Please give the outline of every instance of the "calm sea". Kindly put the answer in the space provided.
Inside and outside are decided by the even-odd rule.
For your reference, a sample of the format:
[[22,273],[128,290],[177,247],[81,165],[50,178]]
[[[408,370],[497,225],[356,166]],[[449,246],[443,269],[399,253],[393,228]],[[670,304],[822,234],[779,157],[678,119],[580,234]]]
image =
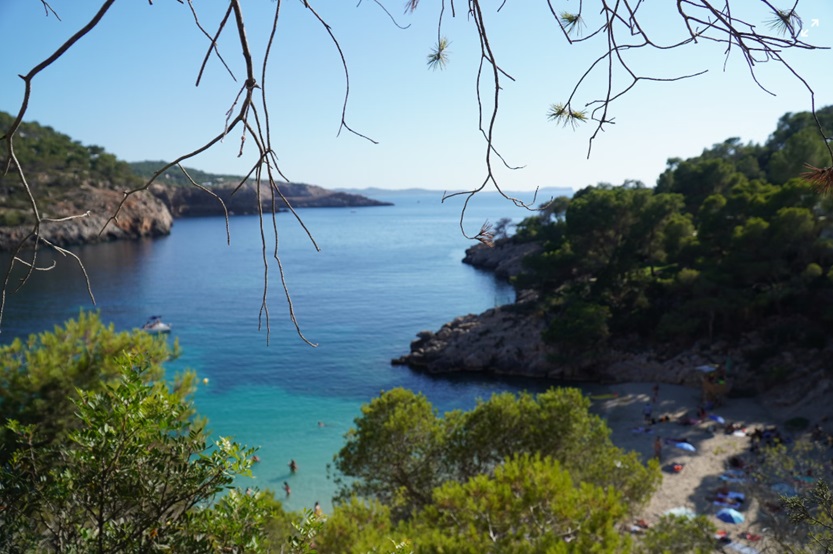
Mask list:
[[[435,330],[455,317],[514,301],[513,289],[490,275],[460,262],[470,243],[458,229],[462,201],[441,201],[441,192],[375,196],[396,203],[390,207],[299,210],[301,217],[322,250],[318,253],[291,214],[278,215],[279,252],[301,333],[319,346],[312,348],[299,338],[290,320],[277,266],[271,259],[268,274],[268,298],[271,332],[268,343],[265,322],[258,330],[258,315],[263,294],[264,274],[259,221],[254,215],[231,218],[231,245],[226,244],[224,219],[218,217],[177,220],[171,236],[151,241],[114,243],[76,248],[89,274],[97,304],[91,305],[80,271],[65,259],[54,272],[38,272],[21,291],[9,294],[0,342],[55,327],[83,309],[96,309],[119,330],[139,327],[149,315],[159,314],[174,327],[171,337],[178,338],[184,355],[167,366],[172,373],[189,367],[208,380],[194,397],[200,413],[208,417],[212,432],[260,449],[254,479],[242,479],[239,485],[273,489],[283,498],[282,483],[287,480],[293,492],[284,503],[291,510],[312,506],[318,500],[328,510],[334,489],[326,470],[361,407],[382,390],[402,386],[425,394],[441,412],[457,408],[469,408],[495,391],[544,390],[544,382],[498,380],[475,375],[431,377],[390,365],[390,360],[405,353],[419,330]],[[482,222],[508,217],[517,222],[529,214],[494,194],[481,194],[470,203],[465,220],[467,231],[474,235]],[[289,474],[289,459],[297,460],[298,473]]]

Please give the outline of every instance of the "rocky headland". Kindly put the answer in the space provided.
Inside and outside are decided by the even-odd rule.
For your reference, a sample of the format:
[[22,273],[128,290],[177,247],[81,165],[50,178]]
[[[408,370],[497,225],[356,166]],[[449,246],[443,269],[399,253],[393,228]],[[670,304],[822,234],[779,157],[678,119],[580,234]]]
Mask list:
[[[240,176],[211,174],[197,169],[177,167],[159,173],[168,163],[161,160],[126,163],[98,146],[86,146],[66,135],[36,122],[21,122],[18,127],[12,114],[0,111],[0,129],[16,128],[14,165],[7,154],[5,142],[0,150],[0,160],[7,169],[17,167],[18,171],[7,171],[0,176],[0,251],[32,248],[36,235],[42,244],[64,247],[74,245],[162,236],[170,234],[175,217],[269,213],[291,208],[377,206],[387,204],[360,195],[331,191],[317,186],[300,183],[279,183],[274,196],[268,185],[261,187]],[[138,191],[127,196],[127,191]]]
[[[125,195],[110,183],[82,183],[56,201],[52,200],[41,206],[42,216],[50,219],[41,224],[39,231],[40,237],[52,244],[63,247],[84,244],[165,236],[171,232],[175,218],[194,216],[222,216],[226,212],[217,198],[222,199],[230,215],[242,215],[259,213],[256,186],[248,183],[240,187],[227,185],[210,188],[216,197],[197,187],[164,184],[152,185],[148,191],[139,192],[129,196],[119,210],[117,218],[112,219]],[[280,187],[286,201],[277,197],[275,204],[277,210],[287,210],[287,201],[293,208],[358,207],[390,205],[359,195],[333,191],[312,185],[289,183]],[[0,251],[7,251],[15,248],[33,232],[32,224],[0,225]],[[262,209],[266,214],[272,211],[272,197],[266,193],[261,195]]]
[[[262,187],[259,193],[256,184],[248,182],[239,187],[234,181],[216,186],[207,187],[211,194],[197,187],[165,184],[156,184],[151,186],[151,192],[166,205],[174,217],[186,217],[224,215],[223,203],[230,215],[244,215],[257,214],[262,209],[264,213],[272,213],[273,198],[267,186]],[[276,194],[274,198],[274,206],[278,210],[287,210],[289,205],[293,208],[314,208],[331,207],[336,208],[382,206],[390,204],[359,195],[333,191],[318,186],[298,183],[281,183],[279,187],[283,198]],[[260,209],[257,203],[260,195]]]
[[[549,323],[533,291],[516,290],[516,301],[478,314],[463,315],[435,330],[419,331],[407,354],[392,360],[393,364],[431,373],[478,372],[500,375],[536,377],[556,380],[603,383],[654,382],[701,388],[704,373],[697,369],[706,366],[728,368],[732,383],[731,396],[757,396],[775,408],[784,409],[809,403],[826,404],[825,398],[833,392],[833,380],[824,366],[832,353],[830,348],[793,348],[788,351],[774,352],[762,363],[753,364],[749,362],[766,346],[763,328],[732,339],[701,340],[693,344],[681,345],[654,344],[632,337],[621,337],[612,341],[604,351],[593,352],[579,359],[566,359],[542,341],[541,335]],[[533,244],[516,245],[509,239],[501,239],[492,249],[478,244],[467,251],[464,262],[496,273],[496,277],[509,280],[523,271],[523,257],[541,248]],[[770,325],[800,325],[801,322],[773,320]],[[786,367],[790,367],[790,379],[779,378]]]

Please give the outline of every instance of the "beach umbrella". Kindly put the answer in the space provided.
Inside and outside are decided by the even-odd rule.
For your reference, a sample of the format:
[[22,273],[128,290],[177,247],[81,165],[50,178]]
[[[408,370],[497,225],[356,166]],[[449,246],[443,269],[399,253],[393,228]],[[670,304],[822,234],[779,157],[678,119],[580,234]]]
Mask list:
[[717,367],[710,365],[702,365],[695,368],[698,371],[705,373],[710,373],[715,371]]
[[722,521],[727,523],[736,524],[744,522],[744,517],[741,513],[734,509],[730,508],[724,508],[717,512],[716,517]]
[[713,420],[720,424],[725,424],[725,419],[722,417],[718,415],[710,414],[708,417]]
[[687,518],[691,519],[696,517],[696,513],[689,508],[685,507],[676,507],[670,509],[665,512],[665,515],[669,515],[678,517]]
[[691,452],[695,452],[696,448],[692,445],[690,443],[684,442],[676,442],[678,443],[673,443],[673,445],[672,446],[678,449],[687,451]]
[[776,483],[771,486],[771,490],[782,496],[793,497],[797,495],[796,489],[792,486],[787,483]]

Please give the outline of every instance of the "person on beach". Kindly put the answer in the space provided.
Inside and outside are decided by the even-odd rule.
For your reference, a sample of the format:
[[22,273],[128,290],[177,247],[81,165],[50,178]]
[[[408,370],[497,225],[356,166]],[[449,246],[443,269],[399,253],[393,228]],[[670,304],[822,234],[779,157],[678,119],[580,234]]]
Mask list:
[[662,441],[661,439],[658,435],[655,439],[654,444],[654,455],[657,460],[657,461],[661,462],[662,446]]
[[646,403],[643,409],[643,415],[646,423],[652,423],[652,407],[651,403]]
[[316,518],[320,518],[323,516],[323,512],[321,508],[320,503],[316,500],[314,507],[314,515]]
[[290,463],[288,464],[290,469],[290,472],[294,474],[297,470],[297,465],[294,459],[291,459]]
[[653,396],[652,401],[655,405],[658,401],[659,391],[659,384],[655,384],[653,387]]
[[291,493],[291,489],[287,482],[285,480],[283,483],[283,488],[287,497],[289,497]]

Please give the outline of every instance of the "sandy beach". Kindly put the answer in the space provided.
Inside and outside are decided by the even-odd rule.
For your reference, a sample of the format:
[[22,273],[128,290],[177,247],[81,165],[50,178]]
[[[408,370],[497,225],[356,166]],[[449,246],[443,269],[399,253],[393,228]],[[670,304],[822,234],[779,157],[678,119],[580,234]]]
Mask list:
[[[631,383],[611,386],[612,397],[593,401],[593,411],[605,417],[612,431],[613,442],[623,448],[640,452],[645,460],[655,456],[655,441],[658,436],[663,445],[661,450],[662,484],[652,499],[636,518],[651,524],[668,511],[675,508],[687,508],[699,515],[705,515],[736,543],[764,552],[774,546],[767,539],[767,515],[760,510],[756,500],[750,498],[745,483],[730,483],[731,490],[745,494],[747,499],[738,509],[746,519],[740,524],[725,523],[715,516],[722,506],[713,504],[714,492],[727,482],[721,478],[730,467],[730,458],[749,452],[750,438],[739,433],[727,434],[724,427],[708,417],[701,423],[694,425],[681,425],[678,420],[687,415],[696,416],[702,399],[700,390],[690,387],[660,384],[654,403],[654,383]],[[803,414],[812,424],[819,420],[819,406],[804,406],[803,410],[775,411],[766,408],[756,399],[726,399],[708,413],[749,430],[773,425],[782,428],[787,418]],[[686,439],[694,448],[695,453],[679,449],[665,443],[668,438]],[[652,415],[656,420],[668,415],[669,421],[646,425],[643,411],[647,402],[652,404]],[[756,541],[744,538],[745,532],[760,536]],[[684,465],[678,473],[671,470],[674,464]]]

